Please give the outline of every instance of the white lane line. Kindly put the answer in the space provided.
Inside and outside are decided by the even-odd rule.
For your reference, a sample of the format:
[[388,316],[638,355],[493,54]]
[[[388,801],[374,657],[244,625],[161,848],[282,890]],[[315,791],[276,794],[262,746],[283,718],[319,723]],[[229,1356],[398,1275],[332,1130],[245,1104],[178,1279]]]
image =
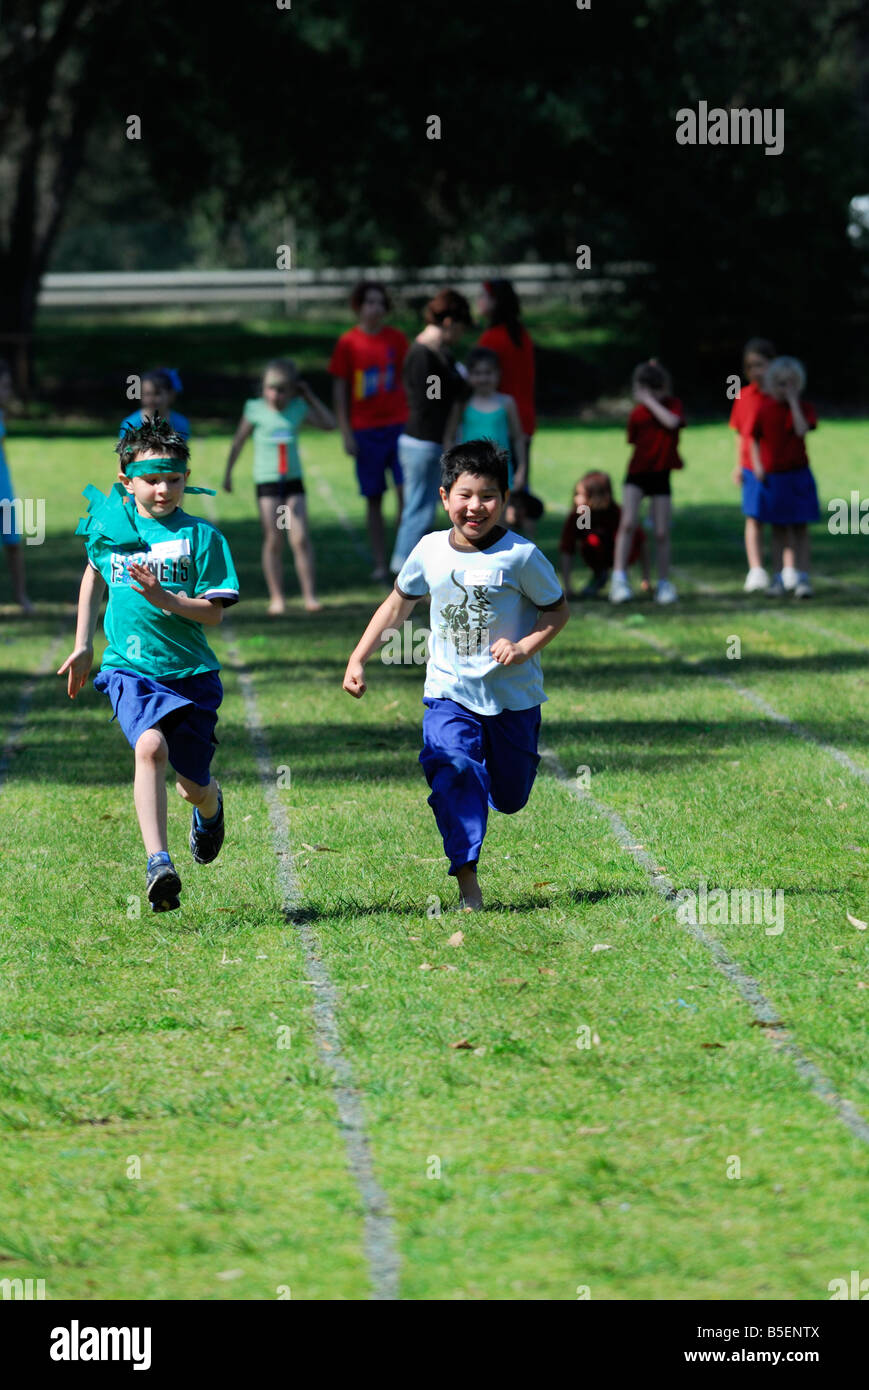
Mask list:
[[[731,983],[746,1003],[772,1045],[791,1060],[800,1076],[808,1083],[815,1094],[834,1111],[853,1134],[863,1142],[869,1144],[869,1124],[852,1103],[840,1095],[833,1084],[814,1062],[805,1056],[786,1027],[770,1028],[781,1016],[763,993],[758,982],[731,959],[721,942],[700,926],[678,923],[709,953],[716,967]],[[645,871],[651,885],[672,909],[676,909],[683,899],[667,876],[655,868],[655,860],[638,845],[617,813],[577,786],[568,775],[553,751],[541,747],[540,752],[545,765],[577,801],[589,803],[608,824],[617,842]]]
[[[847,634],[814,622],[807,615],[806,604],[788,597],[777,600],[768,600],[766,609],[745,606],[744,614],[754,617],[768,616],[787,622],[799,623],[801,627],[831,641],[838,641],[858,650],[869,652],[869,645],[861,642]],[[684,579],[687,584],[703,597],[728,597],[721,589],[697,579],[689,569],[673,567],[673,573],[677,578]],[[738,595],[733,601],[733,613],[739,615],[742,606]],[[742,596],[747,600],[751,597],[743,592]]]
[[55,635],[36,670],[25,682],[20,691],[19,700],[0,753],[0,789],[5,782],[6,777],[26,726],[28,716],[35,692],[41,680],[55,672],[64,641],[69,640],[66,627]]
[[606,625],[642,642],[670,660],[675,661],[730,688],[761,711],[767,718],[787,729],[790,733],[819,748],[853,775],[869,784],[869,769],[856,763],[843,751],[821,739],[810,731],[779,712],[761,696],[714,670],[701,658],[684,657],[678,650],[668,646],[650,634],[619,624],[608,618],[601,618]]
[[[350,1169],[363,1203],[363,1241],[374,1301],[394,1301],[400,1299],[398,1245],[387,1198],[376,1179],[361,1097],[350,1064],[342,1050],[338,1020],[341,1000],[319,953],[319,942],[301,910],[301,892],[294,870],[288,821],[276,787],[275,772],[259,711],[252,679],[241,655],[231,618],[226,615],[223,624],[227,650],[239,682],[245,713],[245,724],[249,734],[270,820],[285,921],[296,931],[302,945],[307,974],[314,987],[312,1002],[316,1049],[322,1063],[332,1072],[335,1080],[334,1093]],[[217,524],[215,499],[205,498],[210,520]]]

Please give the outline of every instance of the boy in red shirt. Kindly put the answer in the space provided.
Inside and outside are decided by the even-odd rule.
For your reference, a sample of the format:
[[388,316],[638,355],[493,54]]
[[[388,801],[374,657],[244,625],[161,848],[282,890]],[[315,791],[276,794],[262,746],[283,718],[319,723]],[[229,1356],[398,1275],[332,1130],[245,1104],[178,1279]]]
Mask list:
[[[581,558],[592,572],[592,577],[580,592],[579,598],[597,598],[607,584],[613,566],[614,546],[622,511],[614,500],[609,475],[596,469],[582,476],[575,486],[572,508],[565,518],[559,548],[561,555],[562,587],[567,598],[576,597],[571,589],[572,560],[579,545]],[[641,560],[643,571],[642,590],[649,590],[649,574],[644,528],[639,524],[635,530],[628,559],[628,566]]]
[[358,325],[339,337],[328,367],[334,378],[333,399],[335,412],[347,454],[355,458],[359,489],[367,504],[367,524],[374,564],[373,578],[381,582],[388,578],[382,508],[387,468],[392,474],[398,498],[397,525],[401,518],[403,478],[397,451],[397,442],[408,413],[401,371],[409,345],[404,334],[383,322],[392,305],[384,287],[376,282],[362,281],[354,288],[349,301],[358,318]]
[[675,602],[678,596],[669,578],[671,505],[670,473],[685,466],[677,449],[679,433],[684,424],[683,404],[672,395],[672,386],[668,372],[653,359],[638,366],[633,373],[633,394],[637,403],[629,416],[627,438],[634,446],[623,489],[622,515],[615,543],[614,564],[610,593],[610,602],[621,603],[634,597],[625,572],[643,498],[649,495],[655,532],[658,579],[655,596],[656,602],[666,605]]
[[817,426],[817,414],[812,403],[799,399],[806,380],[805,369],[796,358],[781,356],[770,362],[763,380],[763,391],[752,432],[753,471],[761,486],[760,520],[771,522],[774,578],[766,593],[771,597],[780,597],[787,591],[782,571],[785,545],[793,546],[797,579],[793,590],[795,598],[810,598],[813,594],[809,576],[810,542],[807,524],[821,519],[815,481],[809,463],[804,440],[806,434]]

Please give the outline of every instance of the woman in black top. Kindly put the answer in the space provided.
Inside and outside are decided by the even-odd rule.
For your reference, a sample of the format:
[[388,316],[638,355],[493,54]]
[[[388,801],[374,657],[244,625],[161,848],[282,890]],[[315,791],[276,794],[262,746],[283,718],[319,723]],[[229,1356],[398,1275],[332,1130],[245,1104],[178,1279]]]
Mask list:
[[466,382],[458,370],[451,352],[472,322],[469,302],[455,290],[440,291],[426,306],[424,313],[426,325],[416,338],[404,360],[403,377],[408,403],[408,421],[398,441],[398,455],[404,479],[404,506],[390,568],[396,574],[419,540],[432,529],[440,482],[440,463],[447,421],[454,403],[469,394]]

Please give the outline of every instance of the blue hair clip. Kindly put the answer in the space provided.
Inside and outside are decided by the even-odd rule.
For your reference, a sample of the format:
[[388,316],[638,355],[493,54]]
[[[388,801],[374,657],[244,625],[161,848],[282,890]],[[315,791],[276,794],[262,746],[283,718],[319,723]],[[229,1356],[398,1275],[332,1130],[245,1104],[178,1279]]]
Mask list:
[[172,388],[177,394],[183,391],[182,381],[176,368],[166,367],[161,369],[168,377],[171,383]]

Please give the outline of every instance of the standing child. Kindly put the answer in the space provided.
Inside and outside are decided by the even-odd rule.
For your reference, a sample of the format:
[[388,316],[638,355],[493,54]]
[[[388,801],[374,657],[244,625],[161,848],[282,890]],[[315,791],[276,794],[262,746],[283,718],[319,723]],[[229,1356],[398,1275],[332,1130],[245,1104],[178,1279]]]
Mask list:
[[[754,475],[752,448],[753,429],[762,395],[761,383],[767,368],[776,355],[773,343],[757,336],[746,343],[743,354],[743,372],[746,382],[733,404],[729,424],[737,433],[737,461],[733,473],[733,482],[742,487],[742,510],[745,518],[744,539],[749,568],[743,589],[748,592],[767,589],[770,583],[769,576],[763,564],[763,526],[759,519],[762,483]],[[785,588],[794,588],[796,581],[792,550],[787,550],[784,558],[783,571]]]
[[424,535],[403,564],[392,594],[379,606],[348,662],[343,687],[357,699],[365,693],[364,666],[389,628],[400,628],[419,600],[430,593],[432,636],[424,691],[423,748],[419,759],[432,792],[429,799],[466,911],[483,907],[477,872],[490,807],[511,815],[528,801],[539,761],[537,746],[544,695],[539,652],[566,624],[570,612],[551,564],[533,543],[501,525],[507,491],[507,459],[488,439],[459,444],[443,455],[440,496],[453,527]]
[[807,599],[813,594],[809,576],[810,546],[808,523],[821,519],[815,480],[810,467],[805,445],[805,435],[818,425],[814,405],[799,398],[807,381],[803,364],[793,357],[779,356],[770,363],[763,378],[763,394],[755,419],[752,442],[754,475],[761,482],[759,520],[772,524],[773,581],[766,592],[771,597],[781,597],[788,587],[783,573],[785,548],[792,547],[797,574],[793,592],[796,598]]
[[118,438],[123,437],[125,429],[137,429],[147,420],[157,415],[170,422],[173,431],[185,439],[190,439],[190,425],[188,419],[172,408],[177,396],[182,389],[181,379],[176,370],[168,368],[159,368],[143,374],[141,378],[141,408],[128,415],[121,424]]
[[8,564],[14,599],[25,615],[33,613],[33,605],[26,592],[24,561],[21,535],[16,514],[16,499],[6,459],[3,441],[6,434],[4,412],[12,393],[12,375],[7,363],[0,358],[0,539]]
[[535,394],[535,365],[534,344],[522,321],[519,298],[511,282],[507,279],[499,278],[484,282],[478,304],[479,311],[489,325],[479,339],[479,345],[494,351],[499,361],[501,389],[515,400],[524,437],[526,466],[522,488],[515,488],[511,501],[518,523],[533,537],[537,520],[543,515],[542,501],[528,492],[531,446],[536,427]]
[[637,403],[629,417],[627,437],[634,447],[623,489],[622,515],[616,539],[610,601],[619,604],[634,597],[625,571],[643,497],[650,497],[655,534],[658,581],[655,595],[656,603],[665,604],[676,602],[678,595],[669,578],[671,506],[670,473],[685,466],[678,452],[678,437],[684,423],[682,403],[673,396],[669,374],[660,364],[652,360],[638,365],[633,374],[633,394]]
[[[580,598],[597,598],[608,582],[613,565],[615,541],[621,517],[621,508],[614,501],[609,474],[596,470],[585,473],[575,486],[572,508],[565,518],[559,548],[561,554],[562,586],[567,597],[572,599],[571,580],[572,561],[578,545],[582,559],[592,572],[592,576],[580,593]],[[643,576],[641,586],[644,592],[649,590],[649,567],[644,527],[638,523],[632,536],[627,565],[642,562]]]
[[314,556],[308,529],[304,486],[297,438],[299,428],[305,419],[323,430],[335,429],[335,417],[300,377],[293,362],[279,358],[267,364],[263,377],[261,397],[247,400],[228,457],[223,485],[225,492],[232,492],[232,469],[248,438],[254,434],[254,460],[253,473],[263,534],[261,562],[270,598],[267,613],[277,617],[285,612],[282,559],[283,547],[282,531],[287,533],[306,610],[317,613],[322,607],[316,596]]
[[449,450],[454,444],[487,438],[508,455],[508,486],[510,491],[524,489],[526,470],[525,440],[515,399],[499,391],[500,368],[497,354],[490,348],[475,347],[468,355],[466,364],[471,395],[467,401],[455,403],[448,419],[444,440],[444,448]]
[[346,453],[355,459],[360,494],[366,499],[368,532],[374,563],[373,580],[388,580],[382,507],[387,469],[392,475],[397,495],[397,526],[400,522],[403,498],[403,476],[398,457],[398,441],[409,413],[401,374],[409,343],[403,333],[383,322],[392,305],[386,290],[379,282],[361,281],[354,289],[349,300],[359,324],[339,338],[328,367],[334,378],[333,405]]
[[106,587],[109,595],[104,624],[107,645],[94,687],[108,696],[122,730],[135,754],[134,802],[147,856],[146,890],[153,912],[178,909],[181,882],[168,851],[166,763],[175,770],[177,791],[193,808],[189,844],[195,862],[205,865],[217,857],[224,838],[223,796],[209,769],[216,743],[214,731],[223,694],[218,661],[205,638],[205,628],[220,625],[224,608],[238,601],[238,583],[227,543],[215,526],[180,509],[183,493],[211,490],[187,487],[189,450],[186,442],[158,417],[125,435],[115,448],[121,460],[118,478],[106,497],[94,486],[88,486],[89,516],[79,522],[76,533],[84,535],[88,562],[80,587],[75,647],[57,674],[68,674],[68,694],[73,700],[86,683],[93,661],[93,636]]

